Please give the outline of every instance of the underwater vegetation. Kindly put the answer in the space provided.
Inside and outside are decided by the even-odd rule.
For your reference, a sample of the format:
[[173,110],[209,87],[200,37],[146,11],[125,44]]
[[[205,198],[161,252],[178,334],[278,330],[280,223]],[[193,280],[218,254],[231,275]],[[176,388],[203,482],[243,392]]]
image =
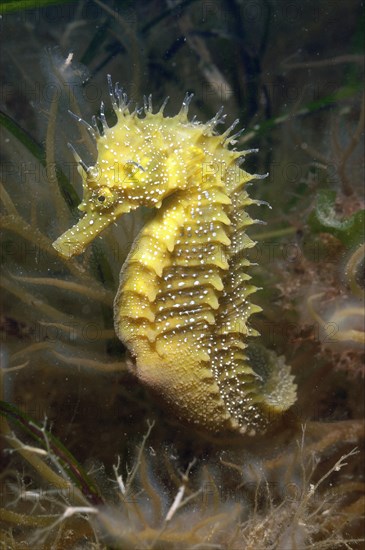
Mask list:
[[[129,2],[114,4],[97,0],[4,13],[3,34],[1,129],[1,367],[0,548],[241,549],[364,548],[364,287],[364,178],[363,22],[359,3],[324,5],[292,3],[292,11],[275,2]],[[87,167],[96,163],[96,147],[88,129],[68,114],[68,109],[87,122],[102,115],[100,103],[105,102],[105,116],[111,128],[116,122],[105,82],[110,73],[137,105],[143,105],[143,94],[153,94],[153,105],[161,105],[167,95],[171,98],[164,113],[170,118],[178,113],[186,93],[195,93],[188,117],[207,122],[224,106],[228,122],[239,118],[246,131],[237,137],[236,150],[260,149],[245,160],[247,173],[270,174],[248,188],[253,201],[267,201],[272,207],[250,205],[249,216],[266,222],[248,229],[249,238],[258,243],[246,253],[253,284],[260,288],[253,301],[263,309],[249,320],[261,336],[254,339],[260,358],[289,365],[297,387],[297,400],[278,422],[271,421],[265,434],[213,436],[187,425],[167,410],[131,373],[126,350],[115,335],[112,310],[120,270],[141,228],[151,219],[151,211],[145,207],[129,213],[105,230],[80,256],[64,259],[51,244],[78,220],[83,186],[69,142]]]

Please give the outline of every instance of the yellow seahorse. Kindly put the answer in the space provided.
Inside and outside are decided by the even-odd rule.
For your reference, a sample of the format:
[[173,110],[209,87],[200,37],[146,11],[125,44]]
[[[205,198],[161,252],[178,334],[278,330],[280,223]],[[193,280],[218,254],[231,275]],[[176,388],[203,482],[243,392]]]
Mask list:
[[221,111],[206,124],[188,120],[188,107],[192,96],[187,94],[176,117],[164,117],[163,112],[166,101],[157,113],[153,114],[151,98],[145,100],[144,117],[139,109],[131,112],[125,93],[108,78],[111,101],[118,120],[114,127],[109,128],[102,107],[99,123],[93,118],[93,127],[84,122],[97,142],[98,158],[95,166],[87,167],[76,154],[83,180],[83,202],[78,208],[85,213],[78,223],[55,241],[54,246],[61,255],[68,257],[81,253],[98,234],[120,216],[143,205],[157,210],[155,217],[146,224],[136,239],[120,274],[120,283],[114,304],[115,331],[134,359],[136,376],[161,396],[177,413],[180,418],[212,432],[236,431],[252,434],[267,427],[271,417],[288,409],[296,399],[296,387],[289,369],[280,357],[274,362],[269,351],[266,355],[266,364],[255,370],[247,356],[247,337],[256,333],[247,323],[249,316],[261,309],[247,299],[257,288],[250,284],[246,269],[250,265],[244,251],[256,244],[246,235],[246,228],[254,222],[245,209],[256,201],[250,199],[244,185],[255,177],[240,168],[246,152],[227,149],[229,145],[234,145],[238,134],[230,135],[238,120],[220,136],[214,129],[221,120]]

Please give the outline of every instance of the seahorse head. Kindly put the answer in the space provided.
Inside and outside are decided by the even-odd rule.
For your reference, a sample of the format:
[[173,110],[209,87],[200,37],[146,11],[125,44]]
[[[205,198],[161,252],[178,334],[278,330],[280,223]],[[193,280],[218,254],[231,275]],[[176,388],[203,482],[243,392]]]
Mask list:
[[159,208],[164,198],[181,186],[184,179],[185,166],[180,166],[171,152],[172,145],[167,136],[169,132],[162,111],[152,114],[152,108],[145,107],[145,116],[141,118],[138,111],[129,112],[128,104],[124,103],[122,98],[116,103],[117,91],[113,90],[112,103],[119,122],[112,127],[108,126],[103,111],[98,124],[94,119],[94,127],[90,126],[83,120],[77,119],[86,125],[97,143],[98,157],[95,165],[87,167],[74,150],[83,185],[83,199],[78,208],[85,214],[75,225],[54,242],[54,246],[59,253],[68,258],[83,251],[90,242],[121,215],[142,206]]

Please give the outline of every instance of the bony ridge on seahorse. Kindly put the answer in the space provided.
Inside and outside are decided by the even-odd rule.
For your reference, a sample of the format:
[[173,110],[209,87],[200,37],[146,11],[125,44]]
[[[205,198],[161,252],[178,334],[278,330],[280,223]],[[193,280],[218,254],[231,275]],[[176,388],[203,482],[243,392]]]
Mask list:
[[98,157],[95,165],[88,168],[76,154],[83,181],[83,200],[79,208],[85,215],[52,244],[59,253],[68,258],[83,251],[90,242],[121,215],[142,206],[156,208],[156,216],[146,224],[137,237],[121,270],[119,287],[114,304],[115,331],[133,357],[137,377],[161,396],[177,413],[180,418],[208,431],[218,433],[230,431],[252,434],[266,429],[271,419],[289,408],[296,400],[296,387],[288,366],[271,352],[262,353],[255,369],[247,354],[247,337],[257,334],[248,324],[248,317],[261,309],[248,300],[256,288],[245,271],[250,264],[244,252],[255,244],[246,234],[246,228],[254,222],[246,211],[247,207],[258,202],[249,198],[244,185],[257,177],[239,168],[247,152],[228,149],[228,145],[235,145],[238,134],[230,135],[238,120],[220,136],[214,130],[222,120],[220,111],[206,124],[188,120],[188,107],[192,96],[187,93],[179,113],[173,117],[164,117],[163,112],[166,101],[157,113],[153,113],[151,98],[145,100],[144,115],[137,109],[131,112],[126,96],[108,77],[111,101],[118,120],[115,126],[109,128],[102,107],[99,123],[93,118],[93,127],[84,122],[97,143]]

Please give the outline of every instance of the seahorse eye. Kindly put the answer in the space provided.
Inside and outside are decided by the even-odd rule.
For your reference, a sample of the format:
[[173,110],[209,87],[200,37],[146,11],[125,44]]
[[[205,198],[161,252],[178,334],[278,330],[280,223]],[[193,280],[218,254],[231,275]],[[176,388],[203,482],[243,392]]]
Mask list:
[[106,209],[113,205],[115,202],[115,196],[113,192],[107,187],[105,186],[98,190],[98,193],[96,197],[96,205],[95,203],[96,208],[101,209]]

